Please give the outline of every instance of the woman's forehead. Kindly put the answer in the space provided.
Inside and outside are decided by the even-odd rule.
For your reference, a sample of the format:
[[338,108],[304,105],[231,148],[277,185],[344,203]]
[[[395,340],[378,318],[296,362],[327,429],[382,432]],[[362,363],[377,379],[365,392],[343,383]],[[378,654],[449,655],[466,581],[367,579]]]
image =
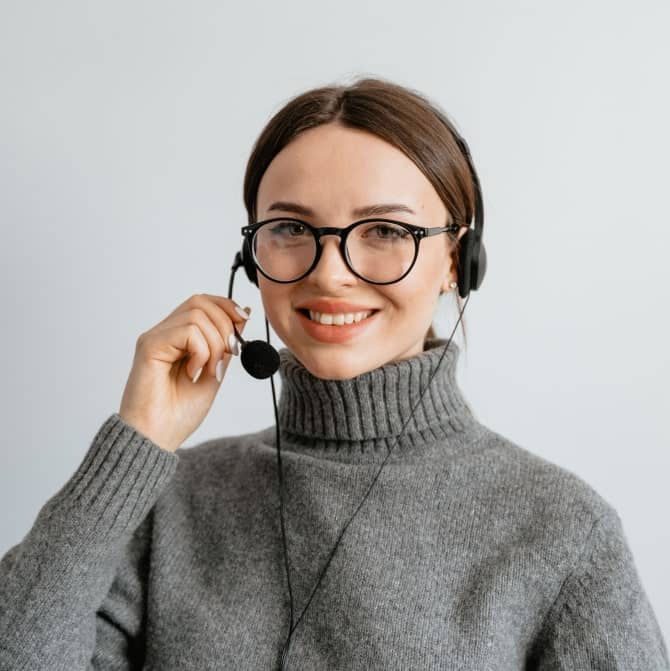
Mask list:
[[334,129],[327,125],[303,133],[276,155],[261,179],[257,200],[259,212],[266,212],[275,201],[288,201],[301,204],[318,212],[345,212],[374,203],[401,202],[418,212],[441,202],[432,185],[414,163],[402,152],[388,143],[367,132],[338,128]]

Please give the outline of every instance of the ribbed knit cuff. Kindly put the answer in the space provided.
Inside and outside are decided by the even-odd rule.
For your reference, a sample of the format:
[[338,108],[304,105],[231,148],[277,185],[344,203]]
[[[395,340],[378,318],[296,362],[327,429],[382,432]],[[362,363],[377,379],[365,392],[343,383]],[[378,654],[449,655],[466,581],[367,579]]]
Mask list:
[[74,522],[84,534],[99,540],[123,535],[127,528],[134,530],[144,518],[176,470],[179,456],[160,447],[133,427],[122,420],[118,413],[112,413],[102,425],[95,436],[81,464],[67,482],[46,504],[40,514],[67,526]]
[[67,647],[60,648],[63,640],[74,646],[74,655],[89,654],[89,633],[97,610],[109,589],[119,558],[119,554],[156,501],[177,467],[179,456],[163,449],[122,420],[115,412],[102,424],[78,468],[61,489],[45,503],[28,533],[19,544],[10,550],[11,555],[0,572],[0,593],[4,602],[0,607],[0,668],[27,669],[83,668],[72,659],[61,658]]

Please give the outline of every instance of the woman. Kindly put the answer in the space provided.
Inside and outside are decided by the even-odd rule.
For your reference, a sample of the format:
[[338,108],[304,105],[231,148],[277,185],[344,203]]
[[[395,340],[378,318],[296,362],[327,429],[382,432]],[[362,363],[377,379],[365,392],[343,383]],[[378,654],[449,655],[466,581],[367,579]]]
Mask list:
[[[478,422],[455,381],[459,347],[435,336],[430,325],[441,294],[459,291],[461,299],[482,279],[464,284],[459,249],[477,207],[477,177],[445,116],[422,95],[381,79],[364,79],[351,85],[319,88],[292,99],[272,118],[258,139],[247,166],[244,193],[248,215],[246,273],[258,283],[266,317],[286,347],[280,353],[281,388],[277,424],[254,433],[211,440],[190,448],[180,447],[207,415],[249,315],[230,298],[207,294],[194,295],[140,337],[119,412],[105,420],[74,476],[46,503],[26,538],[6,554],[0,566],[0,668],[7,669],[145,668],[152,669],[668,669],[667,649],[640,581],[616,510],[577,476],[526,451]],[[351,226],[345,249],[338,234]],[[411,231],[436,229],[419,240]]]

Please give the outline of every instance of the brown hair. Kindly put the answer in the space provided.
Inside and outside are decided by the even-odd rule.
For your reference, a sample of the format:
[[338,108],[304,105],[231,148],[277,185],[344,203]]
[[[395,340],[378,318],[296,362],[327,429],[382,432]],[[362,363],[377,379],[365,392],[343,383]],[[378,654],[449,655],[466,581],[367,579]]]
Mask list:
[[[475,205],[475,187],[468,163],[453,134],[446,114],[434,103],[418,92],[381,78],[362,78],[350,85],[329,85],[309,90],[289,100],[269,121],[254,144],[245,172],[243,188],[244,201],[250,224],[256,220],[257,193],[263,174],[275,156],[301,132],[326,123],[337,123],[343,126],[368,131],[399,149],[412,160],[428,179],[444,203],[449,215],[449,222],[468,226],[473,217]],[[453,267],[458,274],[458,254],[459,242],[456,235],[447,234],[450,241]],[[436,337],[432,324],[423,339]],[[454,293],[460,312],[462,304],[457,288]],[[465,324],[462,319],[461,325],[466,346]]]

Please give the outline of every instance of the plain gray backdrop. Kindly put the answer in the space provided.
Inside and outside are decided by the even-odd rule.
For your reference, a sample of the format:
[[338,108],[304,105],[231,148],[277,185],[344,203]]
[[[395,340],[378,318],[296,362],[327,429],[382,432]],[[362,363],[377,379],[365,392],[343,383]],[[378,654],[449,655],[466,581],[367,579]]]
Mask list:
[[[381,76],[422,92],[443,108],[468,142],[483,188],[488,271],[481,289],[473,293],[465,313],[469,344],[459,363],[460,384],[479,420],[529,450],[580,475],[619,511],[640,576],[667,640],[670,630],[670,584],[666,575],[670,545],[668,471],[670,466],[668,320],[668,158],[670,150],[668,77],[670,5],[666,2],[476,0],[465,2],[183,2],[13,2],[0,3],[1,281],[3,373],[1,377],[0,556],[28,532],[40,508],[76,470],[102,422],[119,407],[138,337],[195,292],[227,295],[228,274],[246,222],[241,183],[250,148],[269,117],[296,93],[327,83],[348,83],[360,75]],[[184,445],[192,446],[208,438],[257,430],[274,423],[270,382],[251,379],[234,358],[208,417]],[[254,308],[245,338],[265,338],[261,298],[240,269],[236,276],[234,300]],[[457,314],[450,296],[435,322],[440,336],[448,336]]]

